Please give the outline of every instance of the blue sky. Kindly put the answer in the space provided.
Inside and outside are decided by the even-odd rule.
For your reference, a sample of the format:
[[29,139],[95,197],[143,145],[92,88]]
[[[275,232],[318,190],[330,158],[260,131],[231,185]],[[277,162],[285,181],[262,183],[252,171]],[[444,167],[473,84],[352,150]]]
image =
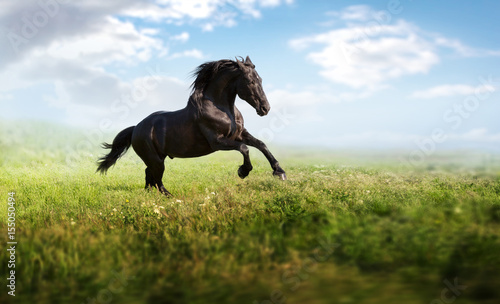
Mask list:
[[233,0],[79,1],[43,0],[39,1],[4,1],[0,3],[0,116],[4,119],[38,119],[79,126],[109,139],[118,129],[137,123],[150,113],[159,110],[175,110],[185,106],[189,95],[190,71],[203,62],[249,55],[264,81],[264,87],[272,109],[267,117],[259,117],[244,101],[238,100],[237,105],[244,115],[247,128],[256,136],[271,144],[322,146],[340,149],[364,148],[377,149],[408,149],[424,155],[439,149],[475,149],[500,150],[500,70],[500,24],[497,20],[500,5],[499,1],[369,1]]

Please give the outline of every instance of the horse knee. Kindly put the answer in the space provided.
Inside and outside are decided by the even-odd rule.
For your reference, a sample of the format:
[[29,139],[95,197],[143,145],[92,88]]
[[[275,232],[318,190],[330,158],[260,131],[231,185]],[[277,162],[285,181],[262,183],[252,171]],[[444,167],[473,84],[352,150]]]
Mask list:
[[242,154],[246,156],[250,155],[249,154],[249,149],[247,145],[243,144],[239,147],[241,148],[239,149]]

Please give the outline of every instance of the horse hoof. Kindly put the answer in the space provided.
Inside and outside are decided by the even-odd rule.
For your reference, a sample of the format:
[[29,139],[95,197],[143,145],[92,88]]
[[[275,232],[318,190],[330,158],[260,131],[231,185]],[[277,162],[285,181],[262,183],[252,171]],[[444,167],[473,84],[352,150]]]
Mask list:
[[166,196],[167,197],[173,197],[173,196],[166,188],[162,186],[162,187],[159,188],[159,192]]
[[287,180],[287,178],[285,172],[277,172],[273,173],[273,175],[283,181],[286,180]]
[[242,179],[246,178],[249,174],[250,171],[249,171],[242,166],[240,166],[238,170],[238,176]]

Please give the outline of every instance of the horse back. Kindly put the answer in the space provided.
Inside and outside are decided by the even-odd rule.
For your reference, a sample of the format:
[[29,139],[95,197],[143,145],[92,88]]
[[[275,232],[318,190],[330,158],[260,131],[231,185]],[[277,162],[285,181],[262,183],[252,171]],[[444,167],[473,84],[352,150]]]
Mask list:
[[132,144],[135,150],[137,146],[140,148],[146,144],[151,151],[152,149],[163,158],[167,156],[171,158],[186,158],[202,156],[214,152],[200,130],[197,122],[196,113],[192,111],[188,106],[187,108],[172,112],[168,112],[162,111],[153,113],[147,117],[136,126],[132,139]]

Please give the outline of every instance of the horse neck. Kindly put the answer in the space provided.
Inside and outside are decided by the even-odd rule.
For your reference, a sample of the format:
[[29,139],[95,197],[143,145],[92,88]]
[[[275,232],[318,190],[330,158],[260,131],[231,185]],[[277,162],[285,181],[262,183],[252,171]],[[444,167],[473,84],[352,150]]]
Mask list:
[[218,77],[204,90],[203,97],[212,101],[216,105],[220,107],[227,107],[232,111],[234,108],[235,100],[237,92],[236,89],[236,82],[239,72],[228,72]]

